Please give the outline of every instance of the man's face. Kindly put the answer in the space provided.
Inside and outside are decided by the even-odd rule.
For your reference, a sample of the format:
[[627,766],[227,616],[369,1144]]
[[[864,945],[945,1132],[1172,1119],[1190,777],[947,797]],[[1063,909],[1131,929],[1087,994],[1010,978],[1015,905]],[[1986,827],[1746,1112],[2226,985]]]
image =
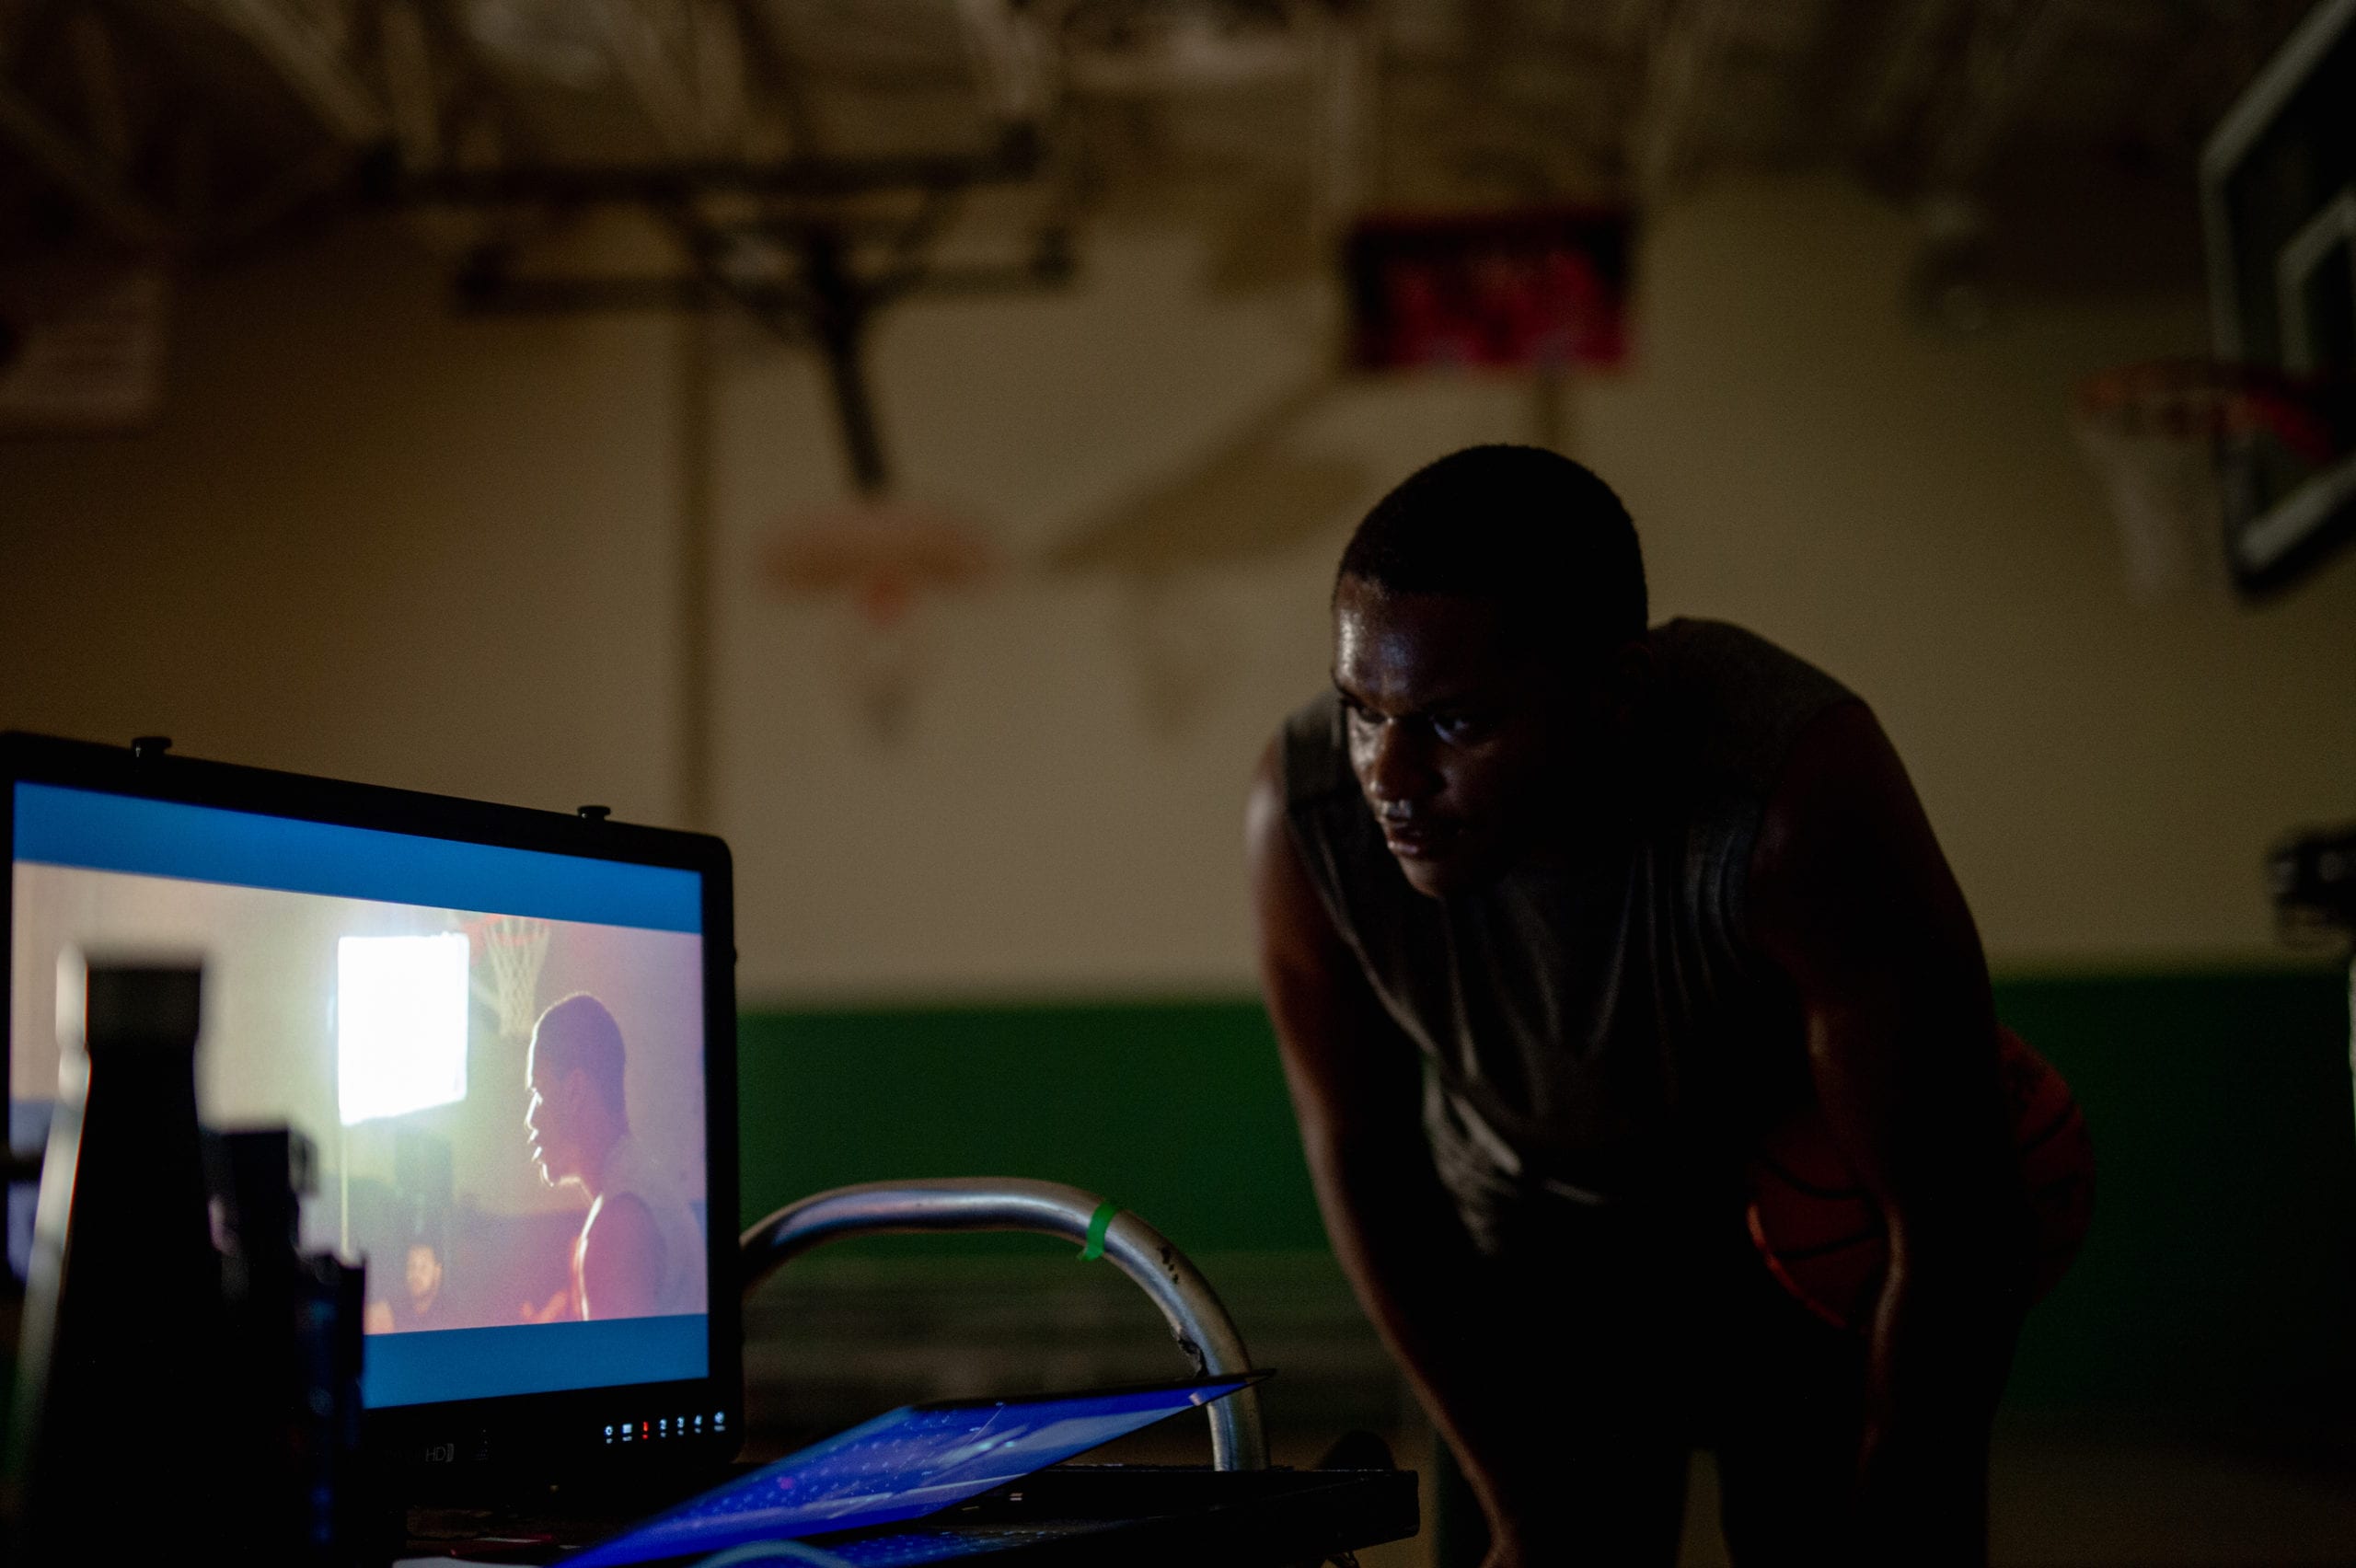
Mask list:
[[573,1116],[583,1076],[578,1070],[549,1079],[553,1076],[543,1072],[536,1046],[527,1060],[527,1104],[525,1121],[531,1158],[538,1166],[543,1181],[552,1186],[581,1174],[574,1148],[575,1128]]
[[1576,686],[1510,636],[1497,607],[1455,594],[1392,593],[1355,577],[1344,577],[1335,594],[1334,683],[1343,700],[1350,761],[1366,801],[1410,886],[1429,896],[1444,896],[1478,885],[1561,839],[1601,767],[1611,737],[1593,688]]
[[434,1249],[427,1243],[413,1243],[409,1247],[405,1262],[405,1282],[413,1305],[421,1309],[430,1304],[437,1294],[442,1276],[442,1265]]

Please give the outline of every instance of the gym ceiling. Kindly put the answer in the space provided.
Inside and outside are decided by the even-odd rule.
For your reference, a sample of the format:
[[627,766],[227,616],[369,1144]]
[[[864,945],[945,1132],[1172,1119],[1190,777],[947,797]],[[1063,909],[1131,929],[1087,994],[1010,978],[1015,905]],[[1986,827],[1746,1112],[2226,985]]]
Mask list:
[[[187,267],[224,262],[361,203],[402,203],[452,259],[526,248],[589,206],[619,202],[682,233],[753,235],[783,217],[942,255],[1039,259],[1087,223],[1187,222],[1215,241],[1218,282],[1245,288],[1323,267],[1339,227],[1367,211],[1544,204],[1621,207],[1644,215],[1726,174],[1786,171],[1842,174],[1921,214],[1926,249],[2005,246],[2031,282],[2114,282],[2156,266],[2192,278],[2189,245],[2159,263],[2101,208],[2144,190],[2172,216],[2189,211],[2193,156],[2217,114],[2305,8],[2304,0],[0,0],[0,268],[124,251]],[[744,254],[703,254],[705,268],[756,274],[766,263],[749,239]]]

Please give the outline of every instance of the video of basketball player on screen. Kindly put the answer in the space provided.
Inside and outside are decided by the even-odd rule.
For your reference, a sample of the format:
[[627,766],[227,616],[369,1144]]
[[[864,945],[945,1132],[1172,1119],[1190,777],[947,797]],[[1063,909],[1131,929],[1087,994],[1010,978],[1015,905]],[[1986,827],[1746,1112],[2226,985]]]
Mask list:
[[291,1124],[316,1144],[318,1179],[305,1209],[305,1243],[367,1260],[371,1334],[699,1314],[707,1309],[700,938],[691,933],[502,916],[55,866],[17,867],[13,1039],[32,1044],[11,1063],[16,1097],[46,1100],[56,1085],[57,959],[97,934],[204,957],[204,1027],[198,1055],[199,1105],[208,1126]]

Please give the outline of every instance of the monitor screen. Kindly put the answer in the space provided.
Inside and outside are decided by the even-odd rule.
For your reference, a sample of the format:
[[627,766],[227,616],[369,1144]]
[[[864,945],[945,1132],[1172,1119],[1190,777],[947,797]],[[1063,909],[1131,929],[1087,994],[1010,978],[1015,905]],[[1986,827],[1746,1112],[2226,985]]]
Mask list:
[[701,871],[41,781],[12,780],[8,1071],[13,1128],[57,1092],[60,958],[68,953],[190,953],[204,965],[197,1103],[207,1126],[290,1124],[316,1146],[317,1177],[302,1222],[306,1246],[367,1260],[364,1398],[372,1411],[632,1385],[692,1383],[711,1372],[705,886]]

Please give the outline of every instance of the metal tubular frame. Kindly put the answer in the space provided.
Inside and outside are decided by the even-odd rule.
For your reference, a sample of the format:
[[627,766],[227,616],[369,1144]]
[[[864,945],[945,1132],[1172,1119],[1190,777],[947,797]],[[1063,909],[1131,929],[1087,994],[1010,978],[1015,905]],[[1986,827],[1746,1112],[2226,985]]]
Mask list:
[[[740,1239],[741,1288],[747,1296],[781,1264],[825,1243],[855,1235],[957,1231],[1019,1231],[1057,1236],[1084,1245],[1104,1200],[1084,1190],[1062,1183],[1015,1179],[966,1178],[860,1184],[816,1193],[779,1209],[744,1232]],[[1103,1233],[1103,1257],[1151,1297],[1198,1373],[1215,1376],[1251,1369],[1243,1340],[1207,1278],[1159,1231],[1134,1214],[1121,1209]],[[1255,1389],[1246,1388],[1207,1406],[1215,1469],[1249,1470],[1267,1467],[1266,1447]]]

